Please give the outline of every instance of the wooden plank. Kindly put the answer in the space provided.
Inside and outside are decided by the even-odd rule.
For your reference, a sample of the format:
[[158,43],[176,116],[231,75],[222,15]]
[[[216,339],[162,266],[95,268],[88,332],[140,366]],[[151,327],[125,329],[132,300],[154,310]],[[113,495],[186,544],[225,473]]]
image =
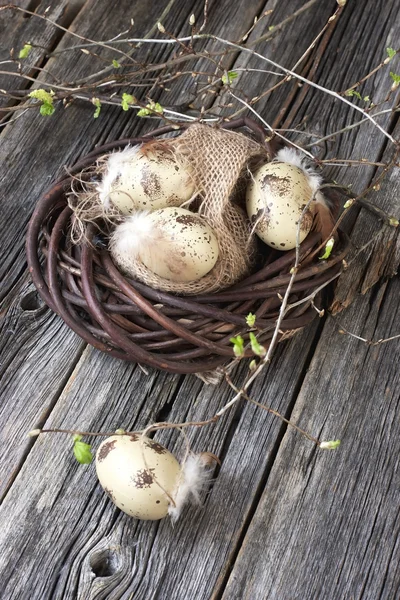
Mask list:
[[[80,585],[87,597],[106,597],[109,591],[119,597],[128,597],[133,593],[143,598],[170,596],[176,592],[182,597],[186,597],[188,586],[192,597],[209,597],[218,576],[226,574],[234,557],[238,541],[245,530],[273,459],[281,427],[274,421],[276,429],[267,441],[265,423],[259,411],[251,411],[247,406],[238,427],[234,423],[220,433],[217,427],[211,432],[193,433],[199,448],[213,434],[218,441],[212,449],[218,451],[231,435],[235,436],[223,465],[224,480],[218,481],[207,503],[207,511],[199,514],[198,542],[193,540],[194,523],[193,512],[188,514],[172,537],[166,523],[136,525],[133,521],[115,513],[97,488],[93,499],[91,495],[92,476],[86,471],[87,478],[82,478],[82,471],[78,471],[68,455],[62,454],[50,482],[46,471],[51,458],[59,454],[60,440],[37,442],[46,446],[46,453],[36,444],[15,484],[6,499],[3,514],[6,522],[12,515],[21,522],[28,519],[21,541],[16,539],[9,526],[3,537],[7,544],[14,545],[14,558],[27,568],[27,580],[32,583],[38,577],[32,555],[37,549],[37,539],[43,539],[41,548],[46,566],[50,564],[48,580],[38,582],[37,597],[69,597]],[[91,350],[97,358],[88,364],[89,355],[85,355],[74,376],[83,370],[74,403],[70,403],[71,395],[67,392],[53,414],[51,423],[103,427],[102,414],[111,409],[110,419],[118,426],[123,411],[114,389],[98,409],[87,406],[83,419],[80,411],[83,396],[90,399],[96,408],[96,391],[101,395],[103,380],[119,381],[121,364],[112,362],[113,368],[105,372],[103,359]],[[275,388],[282,387],[282,378],[287,381],[287,372],[293,372],[292,361],[297,361],[303,344],[295,340],[286,346],[287,354],[277,354]],[[182,416],[181,406],[199,395],[200,383],[191,384],[192,378],[186,378],[170,413],[165,412],[169,418]],[[204,404],[199,402],[183,415],[211,413],[224,398],[211,389]],[[304,362],[294,374],[292,387],[287,390],[282,403],[278,392],[279,405],[284,412],[296,395],[296,386],[304,369]],[[26,510],[18,500],[19,494],[31,480],[32,471],[38,479],[30,483],[37,493]],[[267,402],[273,395],[273,386],[261,381],[254,394]],[[259,448],[249,444],[249,426],[259,435],[267,457],[259,456]],[[7,591],[14,587],[16,597],[23,584],[10,574],[10,569],[5,562],[7,575],[11,577]],[[68,515],[62,537],[56,514]],[[122,394],[134,379],[132,375],[121,379]],[[143,424],[148,422],[150,415],[146,412],[133,417]],[[171,551],[171,539],[181,548],[182,556]],[[238,490],[245,489],[247,496],[238,504]],[[210,557],[205,564],[204,551],[211,546]],[[65,403],[69,404],[69,415],[64,420],[60,417],[66,412]],[[305,338],[311,343],[314,336],[310,329]],[[227,500],[228,480],[234,481]],[[54,537],[58,543],[52,558],[48,555],[53,551]],[[156,580],[155,573],[161,561],[161,574]],[[73,471],[65,473],[65,464],[71,465]],[[96,552],[89,556],[89,549],[95,544]],[[226,507],[235,511],[232,520]],[[240,469],[241,477],[235,478],[235,471]],[[109,525],[116,514],[114,529]],[[71,530],[75,531],[76,536],[71,541]],[[173,401],[167,393],[165,402]],[[95,579],[90,572],[94,570],[98,575]],[[299,38],[304,39],[304,32],[299,32]],[[132,548],[132,539],[139,544]],[[101,576],[112,572],[111,577]],[[213,511],[207,512],[212,503]],[[156,560],[156,548],[160,558]]]
[[[18,189],[17,202],[20,206],[22,218],[18,225],[24,228],[31,212],[29,208],[47,185],[50,177],[49,172],[59,170],[63,162],[67,160],[72,147],[76,157],[83,151],[76,144],[76,138],[87,145],[94,144],[93,137],[98,140],[115,139],[120,135],[120,128],[128,117],[118,109],[111,110],[115,118],[107,113],[97,121],[92,120],[92,107],[90,113],[88,129],[82,132],[79,120],[82,115],[82,106],[69,108],[68,114],[61,111],[55,115],[58,134],[63,136],[64,144],[60,146],[58,137],[51,134],[54,123],[37,115],[27,117],[20,129],[26,137],[24,143],[19,136],[17,124],[6,132],[4,148],[4,182],[7,200],[3,207],[5,212],[3,221],[5,242],[4,249],[9,242],[18,252],[17,258],[12,259],[12,253],[5,253],[4,262],[12,265],[6,273],[6,281],[2,290],[6,289],[22,271],[22,284],[18,283],[6,301],[4,312],[12,302],[17,308],[25,295],[25,260],[21,235],[17,228],[8,228],[6,219],[14,216],[15,206],[11,201]],[[16,436],[20,438],[21,433],[32,428],[35,422],[41,422],[53,405],[66,373],[70,372],[81,352],[81,346],[78,339],[71,332],[59,331],[60,324],[58,319],[46,319],[42,324],[45,329],[45,337],[54,338],[54,343],[48,346],[46,356],[40,327],[33,332],[30,341],[31,351],[35,353],[35,344],[42,357],[36,368],[34,363],[30,365],[30,370],[21,375],[21,385],[18,389],[18,403],[22,417],[21,422],[11,423],[3,433],[3,441],[11,447],[0,472],[3,480],[3,493],[16,473],[30,445],[26,439],[23,444],[15,444]],[[81,13],[75,27],[79,26],[80,34],[85,35],[89,30],[91,36],[101,38],[114,34],[126,24],[126,12],[111,23],[112,31],[104,30],[104,10],[108,10],[108,6],[96,3],[97,26],[99,30],[96,35],[96,23],[93,18],[93,7],[89,6]],[[24,356],[24,337],[13,339],[12,359],[5,351],[9,373],[19,372]],[[65,366],[64,374],[51,379],[51,386],[43,387],[44,366],[47,360]],[[26,171],[22,171],[22,164],[17,159],[22,143],[27,157]],[[147,15],[142,24],[144,32],[153,25],[154,15]],[[31,173],[34,164],[38,179],[34,191],[31,196]],[[226,12],[225,7],[221,6],[220,12],[210,17],[216,25]],[[177,14],[181,20],[187,21],[187,6],[181,6]],[[74,55],[63,63],[65,70],[77,61]],[[134,120],[137,133],[144,120]],[[16,320],[16,312],[11,309],[10,316]],[[8,164],[13,164],[14,170],[6,170]],[[158,8],[160,15],[165,4],[160,4]],[[7,320],[3,332],[11,327]],[[105,120],[110,128],[104,133]],[[8,421],[8,412],[4,411],[4,419]],[[47,66],[54,69],[55,60]],[[173,18],[171,14],[166,21],[167,25]],[[5,386],[6,393],[11,393],[10,388]],[[7,345],[8,341],[4,339],[0,343]],[[86,66],[93,71],[93,64]],[[88,141],[87,131],[92,132]],[[237,26],[243,29],[243,21]],[[46,410],[43,404],[47,397]],[[67,39],[62,45],[71,43]],[[48,399],[51,390],[54,394]],[[25,403],[28,410],[22,409]],[[138,17],[142,14],[140,7]],[[39,166],[39,155],[42,161]]]
[[[49,181],[68,159],[72,147],[76,157],[82,150],[75,144],[80,135],[85,138],[78,116],[80,107],[69,109],[68,115],[62,111],[49,120],[33,113],[23,117],[12,126],[3,131],[0,154],[3,159],[0,169],[2,173],[2,191],[6,200],[0,204],[0,226],[2,238],[2,265],[5,278],[2,283],[0,295],[4,297],[1,314],[2,326],[0,337],[2,390],[0,417],[2,423],[1,440],[5,447],[9,448],[0,461],[0,498],[4,495],[33,444],[26,437],[26,432],[45,421],[83,350],[83,342],[34,297],[33,306],[38,302],[38,308],[29,309],[26,298],[34,292],[27,273],[24,246],[24,235],[26,226],[35,202],[48,185]],[[87,13],[93,11],[90,5],[83,13],[87,29],[101,38],[115,31],[114,27],[122,25],[122,17],[107,26],[98,2],[99,14],[97,22],[92,16],[89,24]],[[93,135],[103,135],[104,123],[98,124],[91,118],[90,124],[94,126]],[[153,17],[148,16],[143,25],[144,29],[151,26]],[[111,125],[110,137],[118,137],[118,127],[113,130]],[[25,161],[20,161],[22,147]],[[32,173],[35,173],[35,182],[32,187]],[[91,141],[86,139],[87,150]],[[27,304],[28,310],[22,309]]]
[[[62,32],[49,22],[45,22],[33,16],[14,10],[9,9],[0,11],[0,37],[1,41],[0,52],[0,61],[6,61],[10,59],[10,50],[14,50],[14,58],[18,60],[19,52],[27,42],[41,47],[32,47],[28,57],[21,61],[22,73],[36,79],[38,72],[37,67],[41,67],[45,59],[45,52],[43,48],[51,49],[62,36]],[[53,22],[62,24],[67,28],[77,10],[70,11],[70,2],[64,0],[48,5],[43,3],[41,5],[31,0],[19,0],[13,5],[42,15],[47,8],[46,16]],[[17,90],[29,88],[32,84],[28,81],[16,76],[0,75],[0,89]],[[1,64],[0,71],[15,72],[15,64]],[[0,95],[0,107],[12,104],[4,96]],[[1,7],[8,3],[2,1]],[[0,112],[0,118],[6,113]]]
[[[0,546],[13,549],[1,555],[0,564],[4,592],[9,599],[17,598],[29,584],[33,598],[69,598],[79,589],[80,598],[132,595],[136,598],[151,598],[159,586],[166,597],[208,597],[217,576],[245,520],[247,507],[259,485],[259,476],[271,459],[281,427],[280,422],[250,406],[245,406],[223,420],[216,426],[188,432],[194,448],[216,452],[223,460],[223,465],[205,508],[188,510],[175,527],[166,520],[161,523],[138,522],[122,514],[111,504],[97,484],[93,467],[80,467],[73,458],[70,439],[56,435],[42,436],[35,444],[1,508]],[[219,387],[205,386],[193,376],[182,379],[163,373],[146,376],[139,369],[98,354],[94,349],[87,349],[74,372],[70,383],[54,409],[46,425],[70,428],[113,430],[121,426],[134,430],[162,417],[171,420],[202,419],[215,413],[232,395],[226,384]],[[263,390],[263,381],[257,383],[254,394],[262,399],[272,399],[275,407],[284,411],[294,398],[298,379],[305,367],[313,338],[308,331],[290,341],[275,357],[267,390]],[[156,437],[181,456],[185,450],[185,440],[170,432],[164,432]],[[25,574],[23,578],[11,568],[16,562]],[[36,568],[33,553],[40,557],[41,569]],[[207,549],[208,557],[198,550],[197,543]],[[282,386],[282,371],[289,374]],[[193,554],[194,538],[197,548]]]
[[316,432],[324,439],[342,438],[342,445],[336,452],[326,453],[317,450],[307,441],[288,431],[283,440],[260,502],[244,541],[224,594],[223,599],[262,598],[323,598],[327,600],[342,598],[358,598],[368,600],[397,598],[400,590],[400,550],[398,545],[400,492],[399,483],[399,373],[396,360],[400,347],[399,340],[373,347],[369,347],[355,339],[337,334],[340,325],[362,337],[376,340],[400,334],[400,317],[397,308],[400,286],[399,280],[392,280],[377,292],[358,299],[338,320],[330,319],[325,327],[298,398],[292,418],[304,429]]
[[[336,454],[322,455],[292,433],[288,432],[268,480],[263,497],[251,524],[222,598],[368,598],[393,598],[398,596],[398,550],[396,546],[397,517],[398,495],[396,446],[396,418],[397,402],[395,365],[396,347],[368,349],[354,345],[355,340],[337,338],[338,324],[330,322],[324,330],[292,418],[308,431],[321,432],[322,438],[344,437],[343,448]],[[377,295],[358,300],[343,316],[343,324],[361,336],[371,336],[382,337],[399,332],[395,300],[398,282],[391,282],[387,299],[382,303],[382,289]],[[295,123],[308,115],[313,130],[323,136],[349,123],[350,114],[335,107],[327,99],[322,106],[314,93],[312,101],[306,99],[296,118]],[[344,89],[377,63],[374,52],[362,52],[363,62],[355,69],[344,61],[340,70],[334,67],[338,59],[328,48],[318,80],[324,86]],[[376,133],[361,129],[329,143],[328,156],[341,156],[351,146],[354,156],[379,157],[385,145]],[[352,184],[355,191],[367,186],[375,169],[365,167],[331,172],[334,178]],[[336,49],[340,39],[345,40],[344,50],[347,56],[362,55],[358,48],[367,43],[353,31],[342,30],[345,21],[340,21],[331,46]],[[368,17],[371,31],[378,19],[378,10],[391,8],[374,5],[367,11],[352,4],[347,27]],[[365,242],[377,228],[376,219],[364,213],[356,224],[355,239]],[[393,190],[394,173],[376,196],[377,204],[387,210],[394,210],[388,197]],[[352,301],[364,274],[363,260],[347,279],[352,282]],[[379,35],[379,47],[384,50],[397,34],[387,25]],[[373,93],[378,99],[387,92],[388,81],[381,72]],[[380,25],[392,23],[393,13],[389,10],[379,20]],[[390,422],[391,436],[378,432],[385,420]],[[223,582],[217,593],[218,598],[224,588]],[[382,266],[381,253],[375,260]],[[391,378],[387,388],[381,387]],[[380,444],[374,435],[380,436]]]
[[53,313],[43,303],[36,292],[32,283],[25,278],[7,299],[2,308],[0,333],[1,341],[0,370],[1,387],[0,392],[0,421],[2,425],[0,435],[2,447],[8,450],[3,453],[0,463],[0,500],[7,491],[32,445],[32,440],[27,438],[27,433],[30,429],[41,426],[69,377],[78,357],[84,346],[83,342]]
[[[361,248],[371,239],[375,238],[375,242],[364,249],[359,259],[351,265],[341,278],[341,283],[336,292],[332,307],[333,313],[338,313],[351,304],[358,292],[365,293],[377,283],[381,278],[386,279],[392,277],[396,274],[400,260],[400,241],[399,228],[389,226],[382,229],[382,223],[374,216],[363,210],[358,218],[353,232],[352,239],[356,248]],[[400,211],[398,199],[400,192],[400,185],[397,167],[389,172],[380,185],[379,195],[373,192],[369,197],[373,202],[377,196],[377,205],[388,214],[400,220]],[[392,159],[393,151],[391,147],[386,149],[382,160],[387,163]],[[400,123],[398,123],[392,134],[397,140],[400,135]],[[381,234],[376,238],[381,229]]]
[[[70,533],[71,521],[67,528],[65,531],[65,537],[60,538],[60,551],[63,557],[59,564],[63,564],[65,560],[65,553],[71,552],[71,557],[75,555],[75,551],[68,545],[70,541]],[[24,475],[20,474],[20,478],[22,475],[24,482],[27,477],[29,481],[32,471],[36,471],[38,467],[42,470],[46,461],[43,462],[43,457],[42,455],[38,458],[39,464],[43,465],[42,467],[36,466],[30,466],[26,462],[23,471]],[[217,549],[221,559],[225,556],[227,552],[231,552],[234,548],[234,544],[231,543],[231,534],[226,533],[222,541],[223,542],[222,547],[223,545],[224,552],[222,552]],[[88,372],[86,372],[86,376],[84,377],[85,383],[85,391],[87,386],[90,381],[89,392],[91,387],[92,389],[95,381],[95,374],[90,370],[91,376],[90,378]],[[81,531],[85,530],[90,531],[92,527],[87,523],[86,519],[90,514],[90,510],[87,510],[79,527],[83,527]],[[277,427],[276,433],[273,437],[273,441],[268,441],[269,453],[271,453],[271,451],[274,447],[274,443],[278,434],[280,429],[279,424],[274,423],[274,427]],[[99,372],[103,374],[104,372],[104,363],[105,357],[100,357],[95,352],[96,356],[96,360],[99,364]],[[12,494],[14,489],[19,489],[15,485],[19,486],[18,481],[22,480],[19,478],[16,483],[12,488],[5,501],[4,507],[6,507],[8,502],[10,502],[9,498],[12,498]],[[186,392],[183,396],[185,403],[187,402],[187,397],[192,398],[193,396],[197,396],[197,391],[194,395],[189,386],[186,390]],[[243,520],[243,516],[240,512],[241,506],[237,506],[237,512],[236,523],[238,523],[237,527],[239,527]],[[294,375],[293,380],[292,389],[295,388],[295,382],[298,378],[299,374],[302,370],[302,365],[300,364],[297,370],[294,371]],[[71,415],[73,415],[73,424],[76,424],[78,418],[80,417],[75,409],[70,407],[71,411]],[[48,551],[49,547],[47,542],[46,549],[43,546],[43,553],[46,552],[47,553],[47,557],[51,564],[55,564],[54,555],[52,559],[49,555]],[[122,368],[119,364],[115,363],[115,374],[113,371],[116,381],[120,380],[119,379],[119,371],[117,370]],[[28,536],[34,535],[34,530],[35,526],[27,525],[26,530]],[[212,563],[212,560],[210,560],[207,566],[208,571],[215,574],[215,569]],[[221,400],[216,395],[214,390],[210,390],[209,395],[214,398],[214,402],[218,402]],[[96,412],[96,418],[94,422],[98,428],[101,426],[101,420]],[[74,575],[77,572],[76,569],[80,570],[80,566],[74,564],[71,567],[71,571]],[[286,395],[285,400],[285,405],[281,407],[283,411],[286,409],[286,402],[290,402],[291,396],[287,397]],[[103,540],[101,533],[103,530],[103,529],[95,533],[97,539]],[[29,575],[27,575],[27,579],[33,577],[32,570],[34,566],[29,567]],[[220,528],[218,521],[214,521],[214,532]],[[46,519],[50,517],[49,510],[44,508],[43,517],[46,513]],[[21,560],[23,561],[27,560],[29,563],[29,550]],[[40,584],[38,594],[43,596],[43,585],[45,584]],[[220,493],[222,498],[226,496],[226,492],[223,486]],[[220,504],[222,513],[226,516],[226,514],[223,503],[221,501]],[[150,578],[149,586],[151,586],[151,573],[146,570],[147,578]],[[15,504],[11,510],[11,512],[19,513],[19,509],[15,509]],[[68,573],[67,569],[61,572],[63,577],[66,577]],[[92,579],[92,575],[91,575],[89,570],[87,570],[86,574],[88,578]],[[227,521],[226,526],[229,530],[233,525],[228,522]],[[124,576],[125,578],[125,585],[128,575],[131,576],[127,571]],[[76,585],[76,577],[73,581],[71,589]],[[59,482],[63,489],[67,484],[66,482],[62,483]],[[208,406],[205,402],[204,407],[208,411],[211,406]],[[221,438],[220,447],[222,444],[222,440],[226,437],[222,433]],[[66,509],[65,514],[69,513],[73,509],[72,508]],[[54,419],[57,419],[57,423],[60,424],[60,420],[57,417],[56,413]],[[144,420],[145,424],[149,420],[146,414]],[[63,582],[60,582],[59,584],[61,591],[63,588]],[[237,486],[241,487],[241,482],[237,480]],[[310,336],[309,343],[312,343],[313,336]],[[55,473],[54,477],[56,480],[59,475]],[[97,585],[102,585],[102,582],[97,581]],[[295,351],[294,356],[297,363],[297,357]],[[238,456],[234,462],[238,460],[240,461],[240,456]],[[253,472],[251,469],[248,471],[252,476]],[[98,489],[98,493],[102,499],[103,497]],[[206,585],[208,586],[212,586],[212,581]],[[137,581],[135,580],[132,585],[137,585]],[[48,577],[56,577],[53,573]],[[226,14],[226,7],[222,7],[224,11]],[[177,415],[181,416],[181,412],[179,410]],[[198,568],[193,564],[192,569]],[[88,359],[84,356],[83,362]],[[93,406],[90,410],[93,415]],[[82,392],[80,397],[85,397]],[[199,382],[196,382],[198,387],[200,386]],[[75,486],[72,482],[72,490]],[[53,497],[57,497],[58,491]],[[252,502],[252,498],[250,495],[250,503]],[[110,508],[112,515],[114,510]],[[16,583],[10,583],[13,587]],[[179,407],[179,404],[177,404],[176,411]],[[17,547],[14,552],[18,553]],[[9,574],[8,569],[6,567],[7,574]],[[178,556],[177,558],[177,564],[179,563]],[[174,414],[172,414],[170,418],[173,418]],[[228,432],[231,427],[227,427]],[[234,495],[232,498],[232,503],[234,500]],[[49,530],[52,531],[52,525]],[[199,517],[204,518],[201,514]],[[51,586],[46,589],[50,590]],[[127,368],[125,364],[123,368]],[[119,385],[123,386],[123,382]],[[68,456],[68,460],[70,460],[70,456]],[[60,591],[60,595],[64,592]],[[98,572],[101,573],[101,568]],[[68,475],[68,482],[70,479]],[[29,541],[28,546],[31,545]],[[258,485],[256,482],[254,485]],[[100,542],[104,544],[104,541]],[[172,581],[171,583],[168,585],[172,585]],[[45,593],[51,593],[50,591]],[[75,377],[74,373],[73,380]],[[169,400],[167,398],[166,402]],[[142,523],[141,527],[144,525]],[[24,545],[27,540],[25,540]],[[78,516],[78,513],[75,514]],[[6,537],[8,538],[8,534]],[[189,538],[191,537],[189,534]],[[47,464],[46,469],[47,471]]]

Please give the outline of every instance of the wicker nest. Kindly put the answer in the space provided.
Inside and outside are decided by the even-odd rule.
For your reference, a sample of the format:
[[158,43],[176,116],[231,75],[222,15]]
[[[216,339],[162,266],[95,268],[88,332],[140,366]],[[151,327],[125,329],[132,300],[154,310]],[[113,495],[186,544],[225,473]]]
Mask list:
[[[212,294],[184,297],[159,291],[122,275],[112,262],[105,243],[93,225],[88,227],[86,241],[73,245],[70,235],[73,215],[66,198],[73,176],[95,162],[100,155],[128,144],[137,144],[187,126],[183,125],[161,128],[142,138],[126,139],[96,148],[53,185],[37,204],[29,225],[27,240],[27,257],[34,284],[45,303],[88,343],[114,357],[176,373],[204,373],[212,371],[234,358],[231,337],[240,334],[247,340],[246,316],[251,312],[256,315],[256,334],[260,343],[266,347],[273,334],[282,296],[285,292],[295,260],[295,250],[283,253],[269,249],[261,259],[255,273],[226,290]],[[345,234],[339,232],[339,240],[328,260],[319,260],[321,240],[320,233],[310,233],[300,247],[301,265],[290,295],[289,304],[299,303],[285,314],[280,330],[281,340],[302,329],[318,316],[312,302],[318,303],[320,294],[311,300],[310,296],[340,272],[343,260],[349,249],[349,242]],[[223,126],[230,129],[246,127],[251,130],[259,142],[265,144],[265,132],[249,119],[241,119]],[[251,349],[246,349],[245,356],[253,356]]]

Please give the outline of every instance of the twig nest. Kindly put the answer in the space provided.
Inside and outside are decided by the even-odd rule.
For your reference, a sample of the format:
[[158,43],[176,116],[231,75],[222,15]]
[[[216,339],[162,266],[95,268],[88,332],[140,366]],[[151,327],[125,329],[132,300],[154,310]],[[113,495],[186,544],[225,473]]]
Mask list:
[[151,439],[136,434],[131,435],[118,435],[112,436],[103,441],[96,454],[96,469],[98,478],[102,487],[117,507],[132,517],[144,520],[156,520],[161,519],[167,515],[172,496],[177,486],[181,471],[180,465],[176,458],[164,447]]
[[211,271],[217,261],[219,254],[219,248],[217,239],[212,229],[202,217],[185,209],[178,207],[170,207],[157,210],[151,213],[136,213],[117,226],[112,237],[110,246],[112,255],[115,262],[121,269],[133,277],[137,276],[137,262],[141,263],[153,273],[167,280],[177,282],[188,282],[198,280]]
[[142,146],[129,147],[121,152],[116,152],[107,158],[103,177],[98,187],[99,198],[106,211],[113,208],[126,215],[130,214],[137,210],[154,210],[170,206],[178,206],[190,200],[195,193],[195,185],[188,166],[179,161],[169,148],[167,143],[150,142]]
[[299,240],[300,244],[311,230],[318,203],[326,204],[322,194],[317,192],[321,182],[321,178],[313,172],[305,167],[304,162],[300,155],[291,149],[284,149],[278,153],[277,158],[272,162],[263,165],[253,174],[252,179],[246,193],[246,206],[248,215],[256,233],[267,245],[283,251],[290,250],[296,247],[298,226],[300,221]]

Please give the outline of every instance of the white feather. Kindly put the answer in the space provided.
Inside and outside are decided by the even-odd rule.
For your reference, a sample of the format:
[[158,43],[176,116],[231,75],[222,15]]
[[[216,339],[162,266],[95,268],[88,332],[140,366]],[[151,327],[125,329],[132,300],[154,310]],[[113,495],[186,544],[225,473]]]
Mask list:
[[140,249],[154,245],[157,232],[151,219],[148,219],[149,211],[139,211],[127,218],[117,226],[112,235],[110,241],[110,247],[111,251],[119,255],[128,256],[133,259],[138,256]]
[[139,150],[141,146],[137,145],[138,146],[128,146],[122,151],[111,154],[108,159],[105,173],[103,179],[97,187],[97,191],[99,192],[99,199],[107,211],[110,207],[110,194],[113,188],[114,183],[121,173],[121,170],[126,163],[129,163]]
[[211,478],[211,471],[210,467],[205,460],[203,455],[190,453],[182,466],[180,477],[177,488],[173,496],[175,507],[171,504],[168,510],[171,519],[175,522],[179,517],[185,504],[189,501],[199,504],[201,503],[200,494],[210,482]]
[[312,190],[313,194],[317,192],[323,181],[322,177],[316,173],[312,166],[309,165],[306,157],[299,152],[292,148],[285,147],[278,151],[274,160],[277,162],[284,162],[295,166],[303,170],[308,179],[308,182]]

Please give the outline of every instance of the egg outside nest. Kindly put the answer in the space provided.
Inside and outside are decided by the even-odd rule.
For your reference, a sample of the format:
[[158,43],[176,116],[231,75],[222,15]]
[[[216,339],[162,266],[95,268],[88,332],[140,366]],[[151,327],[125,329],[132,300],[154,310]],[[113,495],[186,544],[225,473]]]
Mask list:
[[102,442],[96,454],[96,471],[100,484],[113,503],[125,513],[132,517],[142,520],[159,520],[169,515],[174,522],[178,519],[185,504],[190,501],[200,504],[200,493],[210,481],[210,468],[209,455],[189,453],[182,465],[169,450],[157,442],[138,433],[111,436]]

